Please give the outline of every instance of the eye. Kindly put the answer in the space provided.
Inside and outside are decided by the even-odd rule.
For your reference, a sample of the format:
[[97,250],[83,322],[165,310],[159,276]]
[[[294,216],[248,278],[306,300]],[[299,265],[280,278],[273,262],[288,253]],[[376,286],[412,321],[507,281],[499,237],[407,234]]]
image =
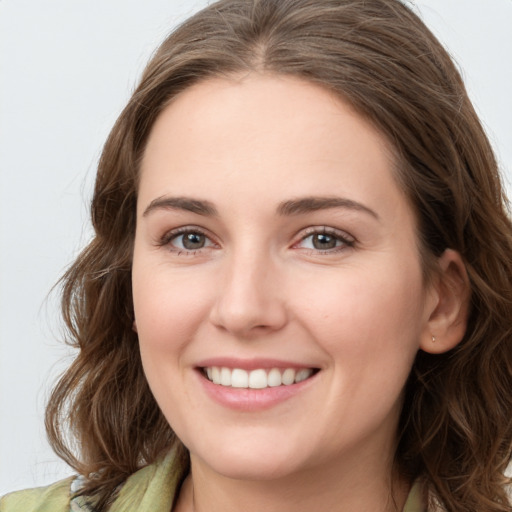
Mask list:
[[211,239],[202,232],[194,229],[183,229],[185,230],[173,231],[165,235],[162,240],[162,245],[170,246],[171,250],[194,252],[209,247],[215,246]]
[[325,228],[316,229],[312,228],[315,231],[311,231],[302,238],[296,246],[302,248],[322,252],[335,252],[340,249],[353,246],[355,241],[354,239],[347,234],[336,230]]

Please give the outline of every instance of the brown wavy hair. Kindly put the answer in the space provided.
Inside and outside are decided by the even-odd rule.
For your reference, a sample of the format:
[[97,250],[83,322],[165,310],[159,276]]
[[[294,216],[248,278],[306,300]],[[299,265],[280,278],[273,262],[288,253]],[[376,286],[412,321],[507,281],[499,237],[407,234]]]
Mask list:
[[[172,32],[152,57],[136,90],[112,130],[100,159],[91,211],[94,238],[64,275],[62,307],[70,343],[78,349],[77,357],[55,387],[48,404],[46,420],[48,434],[55,451],[81,474],[90,475],[85,492],[98,498],[97,510],[106,510],[120,482],[173,446],[181,445],[156,404],[144,376],[133,321],[131,270],[139,165],[151,128],[159,114],[179,92],[202,80],[253,71],[294,76],[323,86],[346,100],[389,139],[399,158],[398,178],[416,212],[426,275],[432,270],[431,262],[448,247],[462,254],[471,285],[471,301],[467,333],[456,349],[436,356],[419,351],[407,384],[398,437],[396,465],[404,476],[423,479],[432,500],[450,512],[487,512],[510,511],[504,474],[512,453],[512,227],[493,151],[466,92],[460,74],[448,54],[415,13],[397,0],[222,0],[202,10]],[[187,468],[187,451],[181,446],[181,464]]]

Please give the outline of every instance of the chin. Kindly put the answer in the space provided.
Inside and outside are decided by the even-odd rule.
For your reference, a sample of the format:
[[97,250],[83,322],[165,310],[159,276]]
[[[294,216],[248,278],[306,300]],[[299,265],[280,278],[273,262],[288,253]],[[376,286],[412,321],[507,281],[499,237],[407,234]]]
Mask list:
[[287,477],[296,472],[301,468],[302,464],[291,455],[283,452],[276,452],[275,447],[270,450],[238,447],[231,446],[226,448],[219,447],[217,450],[209,452],[205,456],[195,455],[191,452],[192,465],[194,465],[194,459],[199,460],[214,472],[227,478],[238,480],[251,480],[256,481],[275,480]]

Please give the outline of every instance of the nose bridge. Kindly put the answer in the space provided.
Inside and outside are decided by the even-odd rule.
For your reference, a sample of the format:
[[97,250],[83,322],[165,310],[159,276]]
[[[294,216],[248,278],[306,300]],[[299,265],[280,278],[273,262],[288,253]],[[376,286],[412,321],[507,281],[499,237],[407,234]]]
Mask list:
[[285,303],[279,285],[279,277],[276,262],[267,247],[256,247],[252,244],[245,244],[234,248],[226,259],[224,269],[219,284],[216,301],[212,311],[212,320],[214,324],[238,336],[246,336],[257,331],[271,331],[281,328],[286,321]]

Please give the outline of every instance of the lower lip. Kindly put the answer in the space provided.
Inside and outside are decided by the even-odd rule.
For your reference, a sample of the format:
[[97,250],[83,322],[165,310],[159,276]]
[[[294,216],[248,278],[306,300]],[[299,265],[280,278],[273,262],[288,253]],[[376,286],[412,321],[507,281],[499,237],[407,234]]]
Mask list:
[[289,385],[283,385],[275,387],[270,387],[262,389],[236,388],[215,384],[206,378],[203,374],[201,370],[197,370],[198,376],[208,396],[216,402],[223,406],[234,410],[251,412],[269,409],[292,398],[297,395],[303,392],[311,385],[318,375],[318,372],[304,381]]

